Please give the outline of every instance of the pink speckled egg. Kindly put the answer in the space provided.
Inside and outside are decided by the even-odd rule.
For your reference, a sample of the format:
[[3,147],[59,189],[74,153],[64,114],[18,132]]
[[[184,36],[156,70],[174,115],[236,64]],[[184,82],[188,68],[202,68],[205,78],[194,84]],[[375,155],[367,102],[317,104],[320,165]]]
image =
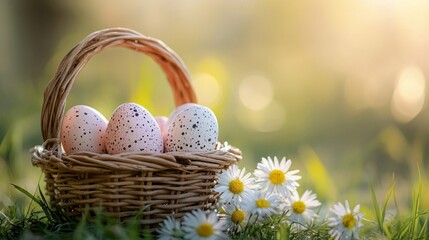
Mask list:
[[142,152],[142,151],[154,153],[163,153],[163,142],[160,128],[152,115],[143,107],[134,103],[125,103],[116,108],[109,121],[106,131],[106,147],[109,154],[116,154],[126,152]]
[[68,154],[72,154],[81,151],[87,151],[97,153],[106,153],[105,142],[105,131],[108,123],[104,116],[96,110],[88,106],[82,105],[77,105],[68,110],[63,119],[61,129],[61,141],[64,151]]
[[165,141],[165,139],[167,132],[168,128],[167,124],[168,122],[168,118],[164,116],[156,116],[155,119],[161,131],[161,133],[163,141]]
[[165,145],[166,152],[205,152],[214,150],[218,140],[218,123],[216,117],[212,111],[208,108],[200,105],[194,104],[181,111],[176,115],[168,129]]

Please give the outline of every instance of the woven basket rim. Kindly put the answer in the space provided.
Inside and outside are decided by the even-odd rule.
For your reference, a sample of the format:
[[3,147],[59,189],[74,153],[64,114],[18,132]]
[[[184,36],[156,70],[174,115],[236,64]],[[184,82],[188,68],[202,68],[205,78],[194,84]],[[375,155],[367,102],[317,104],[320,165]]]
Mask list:
[[[193,171],[197,170],[214,171],[218,171],[225,168],[224,166],[233,164],[242,160],[240,149],[231,146],[226,142],[217,144],[216,149],[208,152],[173,152],[161,153],[139,152],[126,152],[112,155],[107,153],[101,154],[86,151],[82,151],[71,154],[67,154],[47,149],[44,145],[34,147],[31,151],[33,164],[42,168],[54,168],[58,170],[79,173],[102,172],[127,171],[149,171],[153,172],[171,169],[183,171]],[[50,141],[45,142],[47,145]]]

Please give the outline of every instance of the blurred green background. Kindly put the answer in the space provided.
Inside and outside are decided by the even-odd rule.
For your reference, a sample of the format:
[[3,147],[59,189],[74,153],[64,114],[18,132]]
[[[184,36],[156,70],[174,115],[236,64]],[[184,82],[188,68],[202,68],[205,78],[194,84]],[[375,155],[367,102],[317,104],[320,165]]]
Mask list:
[[[2,204],[7,205],[20,199],[11,188],[10,183],[17,184],[33,192],[42,176],[41,170],[31,165],[29,149],[43,142],[40,130],[40,111],[44,89],[63,57],[78,42],[91,32],[108,27],[127,27],[162,40],[182,57],[192,76],[194,87],[200,103],[213,109],[220,123],[220,139],[242,149],[244,158],[241,165],[252,171],[263,156],[286,156],[293,160],[292,168],[301,170],[303,188],[316,191],[320,200],[329,203],[348,199],[354,203],[370,204],[369,183],[373,182],[381,199],[392,182],[392,175],[395,175],[398,204],[407,206],[420,169],[426,190],[428,182],[429,116],[427,79],[429,74],[429,2],[424,0],[404,1],[400,0],[284,1],[198,1],[194,0],[174,1],[68,1],[41,0],[37,1],[5,0],[0,2],[0,199]],[[123,102],[132,101],[144,106],[155,115],[168,115],[174,108],[171,91],[161,69],[148,57],[125,49],[116,48],[106,50],[92,58],[79,75],[68,98],[67,108],[79,104],[89,105],[99,110],[108,118],[115,108]],[[423,191],[423,207],[429,208],[429,191]]]

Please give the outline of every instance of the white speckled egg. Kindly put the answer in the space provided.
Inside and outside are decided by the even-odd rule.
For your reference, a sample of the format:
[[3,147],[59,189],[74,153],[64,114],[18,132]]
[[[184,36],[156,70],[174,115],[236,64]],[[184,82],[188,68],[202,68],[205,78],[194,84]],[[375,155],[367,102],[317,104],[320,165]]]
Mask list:
[[87,151],[97,153],[106,153],[105,142],[105,131],[108,123],[106,118],[96,110],[88,106],[82,105],[77,105],[68,110],[63,119],[61,129],[61,140],[64,151],[68,154],[72,154],[81,151]]
[[195,103],[185,103],[175,108],[170,114],[168,118],[167,126],[167,130],[169,125],[170,126],[174,119],[177,115],[178,114],[182,111],[194,106],[201,106]]
[[161,133],[163,141],[165,141],[165,140],[167,133],[168,128],[167,124],[168,122],[168,118],[164,116],[156,116],[155,119],[161,131]]
[[168,129],[165,145],[166,152],[205,152],[214,150],[218,139],[218,125],[216,117],[212,111],[208,108],[200,105],[195,104],[192,106],[188,107],[177,114]]
[[106,147],[109,154],[115,154],[125,152],[140,152],[142,151],[156,153],[163,153],[163,143],[161,131],[154,118],[144,107],[134,103],[125,103],[116,108],[111,117],[106,130]]

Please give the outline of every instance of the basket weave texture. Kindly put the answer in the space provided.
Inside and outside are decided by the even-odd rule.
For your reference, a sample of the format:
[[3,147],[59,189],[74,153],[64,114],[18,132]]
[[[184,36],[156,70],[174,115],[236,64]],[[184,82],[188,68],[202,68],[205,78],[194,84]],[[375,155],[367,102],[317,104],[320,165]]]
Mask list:
[[170,214],[179,219],[186,213],[195,209],[210,209],[218,196],[213,190],[216,180],[216,173],[241,160],[241,151],[236,148],[219,144],[214,151],[202,153],[189,153],[173,152],[157,154],[142,152],[134,152],[111,155],[82,152],[69,155],[62,152],[60,140],[60,130],[65,108],[66,99],[79,72],[92,56],[106,48],[117,46],[128,48],[146,54],[156,61],[164,71],[172,89],[176,106],[191,102],[196,102],[195,94],[190,83],[189,73],[179,56],[159,40],[145,36],[132,30],[123,28],[111,28],[92,33],[76,45],[62,60],[54,76],[45,90],[41,116],[41,124],[42,134],[45,141],[42,146],[36,146],[32,152],[32,164],[41,168],[45,175],[46,193],[50,198],[50,205],[72,217],[79,218],[88,208],[90,212],[101,205],[106,213],[112,217],[122,220],[135,215],[141,209],[141,224],[153,230]]

